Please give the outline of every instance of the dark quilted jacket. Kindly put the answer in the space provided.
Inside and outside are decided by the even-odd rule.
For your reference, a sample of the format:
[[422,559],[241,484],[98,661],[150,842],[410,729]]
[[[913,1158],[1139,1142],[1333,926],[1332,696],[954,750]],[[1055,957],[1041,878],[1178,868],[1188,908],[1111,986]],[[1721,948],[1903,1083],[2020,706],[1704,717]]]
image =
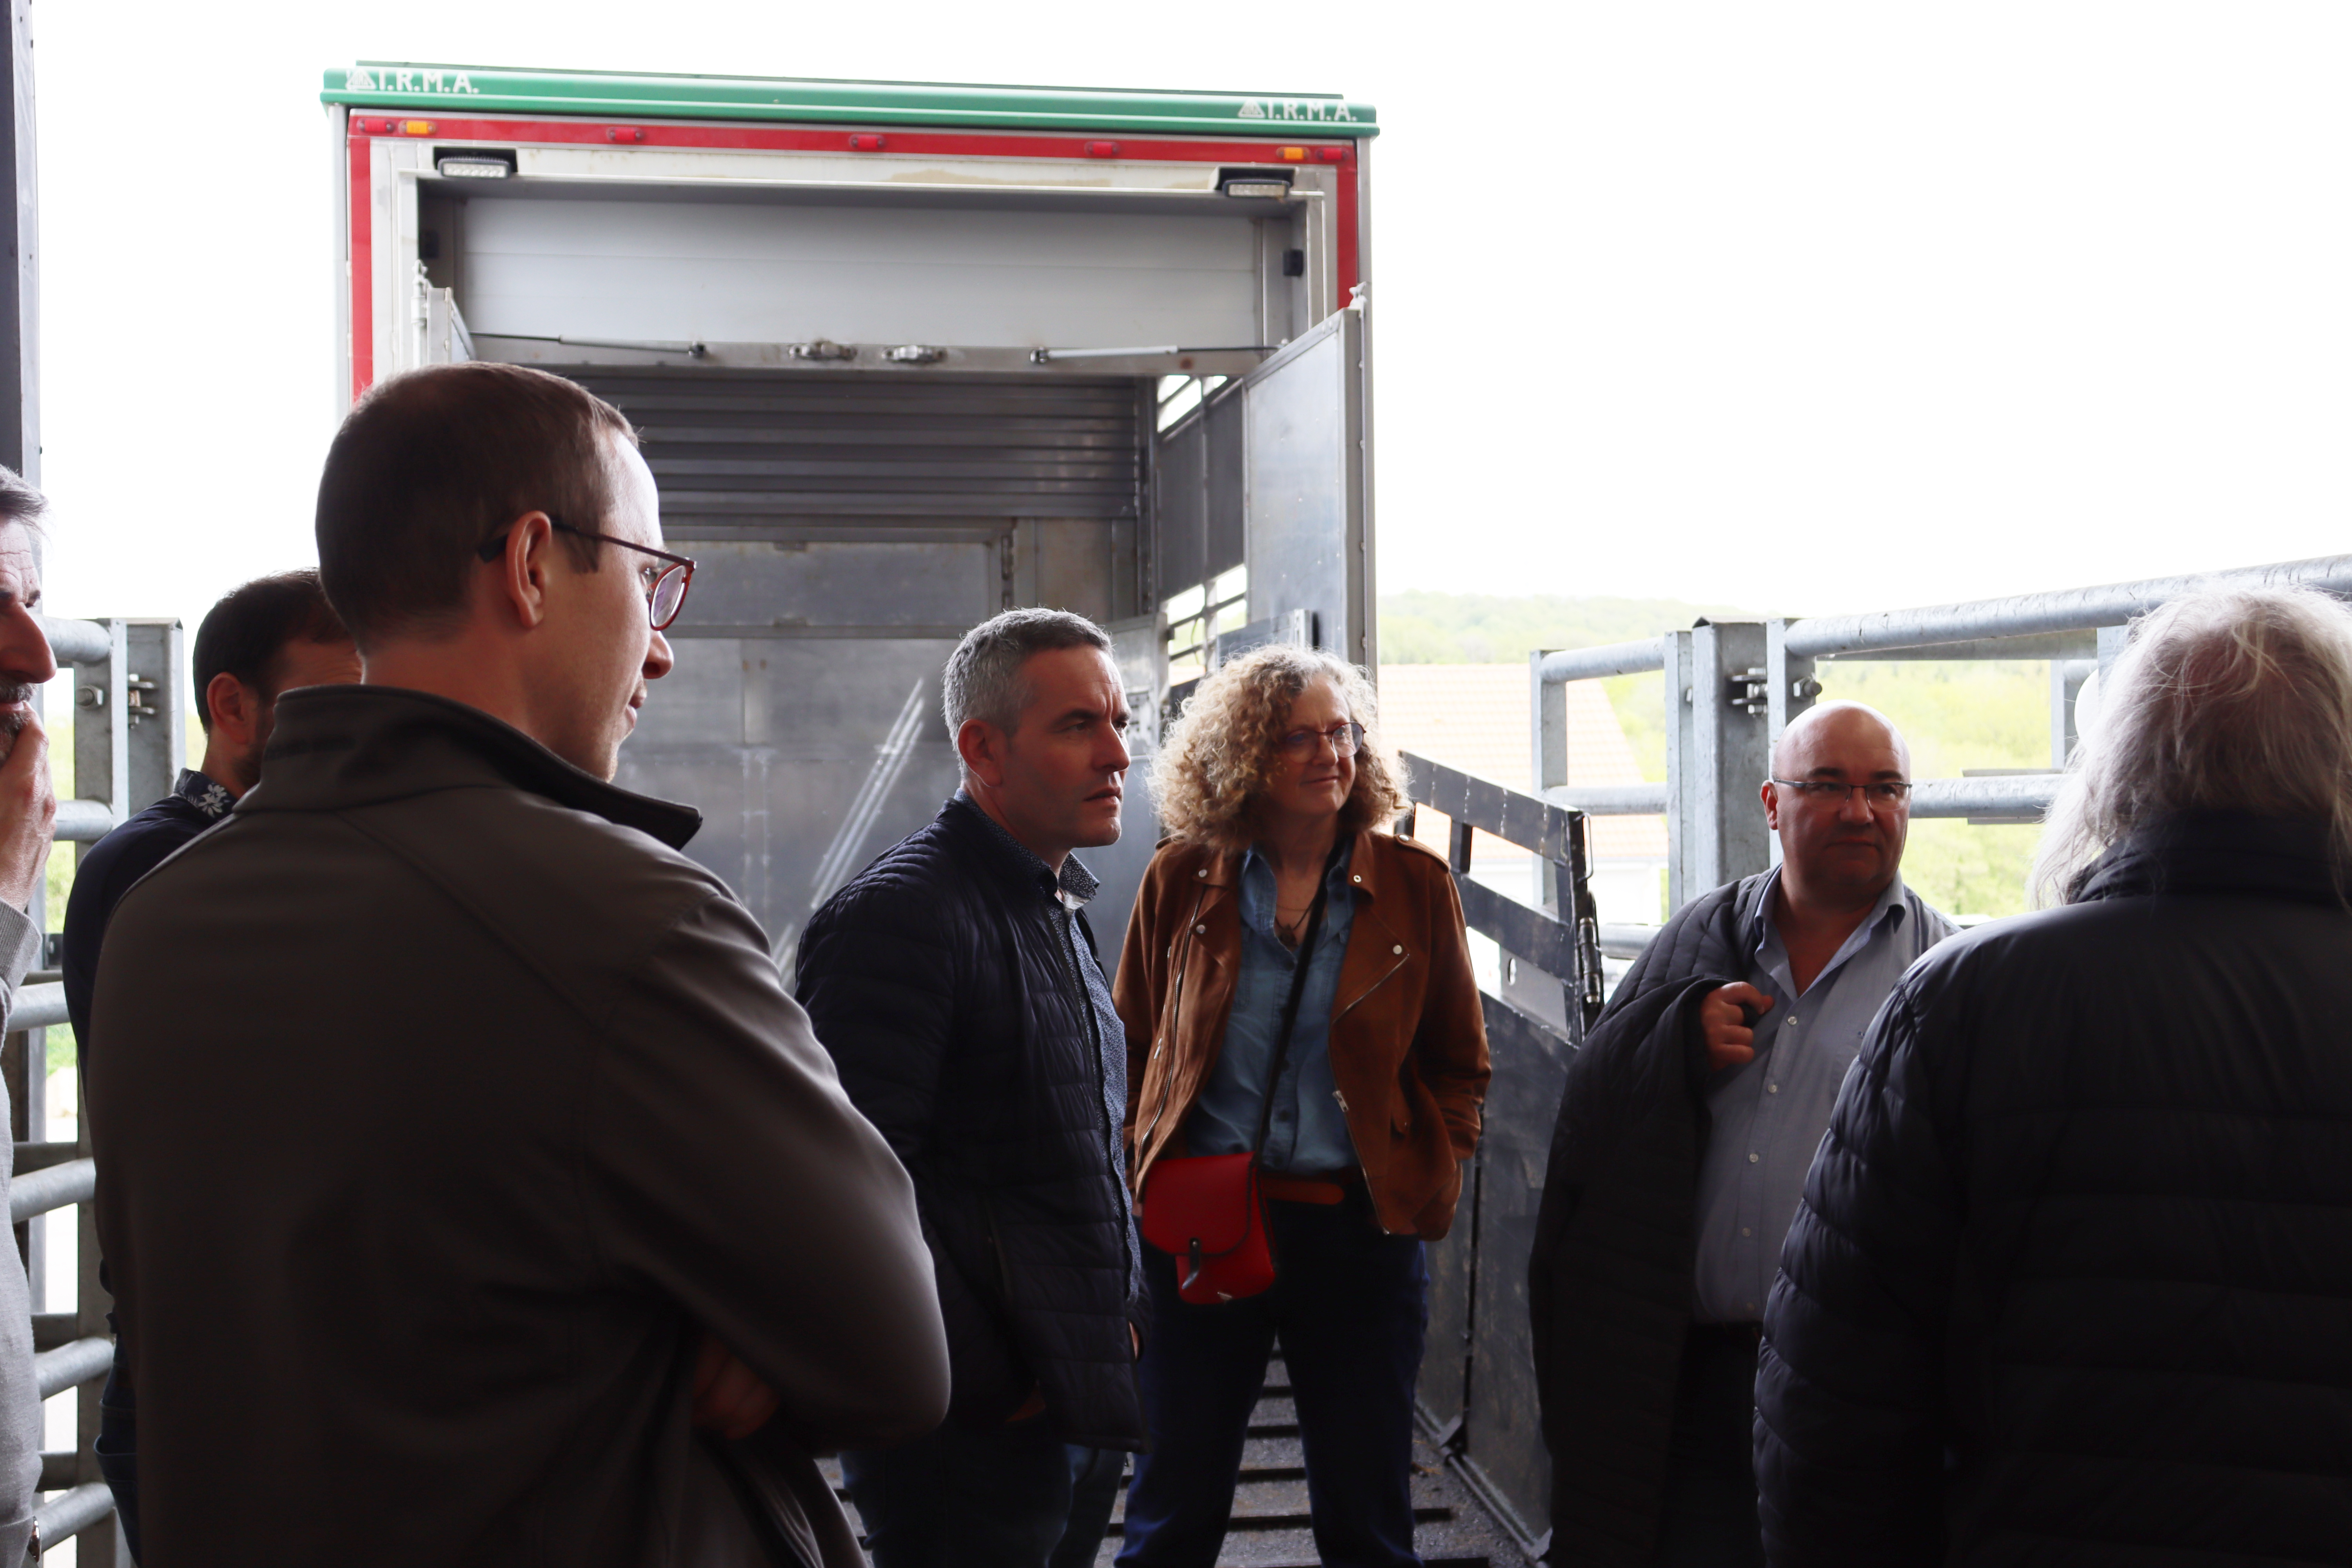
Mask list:
[[1528,1279],[1541,1421],[1553,1462],[1552,1563],[1648,1563],[1661,1517],[1675,1392],[1694,1294],[1696,1185],[1707,1128],[1706,1047],[1695,1026],[1696,1004],[1705,991],[1744,976],[1753,955],[1740,944],[1737,913],[1760,878],[1718,888],[1678,910],[1633,963],[1571,1063],[1554,1131]]
[[2317,825],[2200,816],[2146,830],[2109,855],[2068,907],[1986,927],[1936,950],[1900,983],[1849,1077],[1784,1250],[1759,1375],[1757,1461],[1768,1550],[1773,1563],[2284,1564],[2352,1562],[2352,918],[2338,898]]
[[[1738,921],[1764,879],[1763,874],[1716,889],[1676,911],[1635,961],[1570,1064],[1551,1142],[1529,1273],[1529,1300],[1542,1426],[1553,1465],[1551,1563],[1628,1565],[1651,1562],[1663,1513],[1675,1393],[1695,1290],[1697,1183],[1712,1121],[1705,1099],[1710,1076],[1696,1009],[1706,992],[1748,976],[1755,956]],[[1905,889],[1910,922],[1948,929],[1913,890]]]
[[1000,1425],[1041,1384],[1048,1417],[1070,1442],[1136,1450],[1146,1436],[1134,1382],[1122,1182],[1108,1162],[1102,1073],[1085,989],[1039,889],[1037,867],[1020,858],[961,796],[929,825],[885,853],[816,911],[798,949],[798,994],[853,1102],[877,1126],[911,1174],[938,1276],[953,1376],[950,1419],[980,1428]]

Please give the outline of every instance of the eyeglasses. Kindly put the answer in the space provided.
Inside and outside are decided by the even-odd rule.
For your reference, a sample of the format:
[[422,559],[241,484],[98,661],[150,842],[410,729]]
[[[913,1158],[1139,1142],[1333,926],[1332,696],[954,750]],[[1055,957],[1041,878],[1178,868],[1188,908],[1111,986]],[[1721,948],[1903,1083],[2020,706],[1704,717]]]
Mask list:
[[1909,782],[1882,781],[1853,784],[1824,780],[1792,781],[1774,778],[1766,782],[1793,790],[1809,802],[1822,805],[1842,805],[1853,792],[1859,792],[1872,808],[1893,809],[1906,802],[1913,786]]
[[1365,732],[1362,724],[1348,721],[1321,730],[1299,729],[1282,735],[1276,743],[1276,752],[1286,757],[1301,760],[1315,755],[1325,742],[1328,742],[1335,756],[1343,758],[1355,755],[1363,746]]
[[[697,563],[693,559],[595,531],[578,528],[551,517],[551,528],[578,536],[617,544],[671,563],[657,572],[650,565],[640,567],[639,573],[647,599],[649,621],[653,630],[667,631],[681,611]],[[506,546],[509,534],[502,533],[484,542],[477,552],[484,563],[494,561]]]

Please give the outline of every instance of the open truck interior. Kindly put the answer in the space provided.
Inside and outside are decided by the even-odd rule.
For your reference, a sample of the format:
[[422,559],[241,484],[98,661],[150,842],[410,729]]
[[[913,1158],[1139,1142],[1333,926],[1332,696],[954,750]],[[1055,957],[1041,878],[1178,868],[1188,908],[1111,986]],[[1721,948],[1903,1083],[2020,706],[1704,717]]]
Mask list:
[[1235,140],[1256,100],[1192,102],[1219,136],[1135,139],[1098,103],[1092,134],[822,130],[682,119],[397,117],[351,110],[337,143],[352,213],[349,395],[399,368],[471,358],[529,363],[573,377],[620,408],[641,431],[672,546],[698,560],[695,591],[669,636],[677,658],[622,759],[622,785],[698,805],[707,824],[689,849],[732,885],[766,926],[784,964],[813,909],[887,846],[930,817],[956,785],[956,760],[939,712],[939,671],[964,629],[1006,607],[1039,605],[1080,612],[1113,631],[1138,732],[1124,840],[1086,857],[1106,881],[1091,919],[1108,963],[1156,837],[1142,763],[1197,677],[1244,647],[1286,639],[1372,662],[1362,136]]

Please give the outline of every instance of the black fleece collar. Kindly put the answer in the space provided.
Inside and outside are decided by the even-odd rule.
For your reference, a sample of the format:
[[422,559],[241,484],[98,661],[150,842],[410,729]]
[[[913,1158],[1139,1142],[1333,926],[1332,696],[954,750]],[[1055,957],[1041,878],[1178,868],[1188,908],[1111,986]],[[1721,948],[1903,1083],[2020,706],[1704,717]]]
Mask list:
[[700,827],[700,815],[691,807],[625,791],[574,766],[522,732],[477,708],[430,693],[390,687],[345,685],[299,689],[279,699],[275,727],[264,755],[264,782],[237,803],[236,811],[335,810],[457,788],[500,785],[516,788],[646,834],[672,848],[682,848]]
[[2316,820],[2266,818],[2231,813],[2200,812],[2173,815],[2142,827],[2104,855],[2083,878],[2074,901],[2159,894],[2242,893],[2326,904],[2343,904],[2347,885],[2332,855],[2326,824]]

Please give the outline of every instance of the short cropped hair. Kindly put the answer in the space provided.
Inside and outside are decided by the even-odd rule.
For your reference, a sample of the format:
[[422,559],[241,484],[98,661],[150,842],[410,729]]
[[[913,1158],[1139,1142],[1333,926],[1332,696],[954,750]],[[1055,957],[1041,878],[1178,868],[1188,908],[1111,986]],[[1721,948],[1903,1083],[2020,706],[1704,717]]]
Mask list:
[[1256,837],[1259,797],[1276,765],[1276,744],[1287,727],[1292,706],[1313,679],[1328,678],[1339,689],[1354,722],[1364,727],[1365,739],[1355,758],[1355,784],[1339,814],[1343,833],[1386,824],[1407,805],[1402,763],[1381,737],[1376,693],[1365,672],[1328,652],[1274,644],[1258,649],[1211,674],[1201,684],[1152,763],[1153,801],[1165,828],[1184,839],[1229,852],[1245,847]]
[[298,642],[331,643],[347,640],[350,635],[326,598],[317,571],[299,570],[263,577],[236,587],[215,604],[197,629],[192,660],[200,725],[207,734],[214,725],[206,692],[215,676],[227,673],[269,700],[278,696],[278,658],[287,647]]
[[43,494],[12,469],[0,465],[0,524],[20,523],[37,532],[40,528],[40,521],[48,505]]
[[[533,510],[581,529],[601,529],[614,509],[616,494],[609,440],[635,444],[636,435],[622,414],[573,382],[524,366],[477,362],[424,368],[389,378],[369,390],[345,419],[328,454],[319,492],[315,530],[325,593],[362,650],[388,636],[432,629],[459,617],[480,546]],[[561,536],[582,570],[596,569],[600,542],[567,532]]]
[[1011,734],[1031,698],[1028,687],[1020,678],[1021,668],[1033,655],[1084,646],[1108,652],[1112,647],[1110,637],[1088,618],[1071,613],[1042,608],[1008,610],[968,630],[948,660],[942,678],[942,714],[951,742],[968,721],[978,719]]
[[2141,826],[2181,812],[2216,811],[2325,823],[2336,859],[2339,893],[2352,867],[2352,610],[2327,595],[2302,587],[2212,591],[2175,600],[2141,619],[2102,688],[2095,724],[2077,748],[2048,816],[2034,870],[2035,891],[2044,904],[2073,900],[2099,856]]

